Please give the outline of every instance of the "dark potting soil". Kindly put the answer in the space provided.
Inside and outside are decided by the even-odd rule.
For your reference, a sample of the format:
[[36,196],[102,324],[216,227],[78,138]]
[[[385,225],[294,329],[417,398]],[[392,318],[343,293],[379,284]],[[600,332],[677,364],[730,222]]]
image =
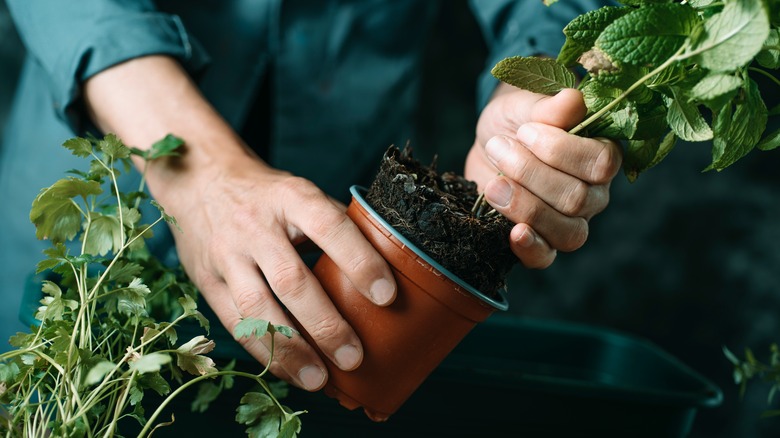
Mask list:
[[384,156],[377,175],[368,190],[366,200],[383,218],[403,235],[448,270],[481,292],[493,297],[505,284],[506,276],[517,261],[509,246],[509,235],[513,224],[501,215],[477,218],[470,212],[478,196],[477,184],[451,172],[437,173],[435,162],[427,167],[412,157],[412,150],[408,146],[402,151],[394,146],[388,149]]

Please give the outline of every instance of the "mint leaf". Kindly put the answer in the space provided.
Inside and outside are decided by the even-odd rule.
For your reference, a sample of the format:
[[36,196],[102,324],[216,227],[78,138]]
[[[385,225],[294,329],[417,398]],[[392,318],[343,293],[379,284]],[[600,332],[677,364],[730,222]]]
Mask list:
[[721,170],[732,164],[752,150],[760,140],[767,123],[767,109],[762,99],[756,83],[748,78],[743,89],[745,98],[735,98],[735,103],[733,111],[730,105],[725,106],[721,111],[716,114],[713,124],[715,132],[712,151],[713,161],[705,170]]
[[777,29],[771,29],[768,37],[762,46],[762,50],[756,55],[755,60],[762,66],[771,69],[776,69],[780,68],[780,31]]
[[591,49],[594,45],[596,40],[603,30],[616,19],[628,13],[633,9],[624,7],[605,6],[601,8],[587,12],[573,19],[563,30],[566,40],[557,58],[558,62],[564,65],[569,66],[573,65],[582,54]]
[[776,130],[761,140],[757,146],[757,148],[763,151],[767,151],[775,149],[780,146],[780,130]]
[[491,73],[500,80],[516,87],[536,93],[552,95],[565,88],[573,88],[576,84],[576,76],[563,65],[552,59],[531,57],[510,57],[501,61],[492,69]]
[[629,140],[626,145],[624,156],[623,170],[629,182],[634,182],[642,171],[646,168],[655,156],[660,146],[660,139],[656,138],[645,140]]
[[620,132],[620,138],[631,139],[636,131],[638,126],[639,118],[635,105],[633,105],[630,101],[626,106],[616,111],[610,113],[613,122],[613,126]]
[[637,9],[617,19],[605,29],[597,39],[595,45],[602,50],[615,62],[648,67],[658,66],[674,55],[677,50],[684,44],[699,20],[695,11],[687,4],[670,3],[650,5]]
[[667,118],[670,127],[679,138],[689,141],[705,141],[713,138],[713,132],[695,104],[690,103],[682,97],[682,92],[675,87],[672,88],[673,98],[664,95],[664,99],[668,109]]
[[669,132],[663,139],[660,144],[655,156],[649,164],[643,170],[643,171],[651,168],[658,164],[669,154],[676,144],[677,140],[676,136],[673,132]]
[[711,102],[722,98],[725,96],[733,96],[743,83],[743,81],[735,76],[730,74],[714,73],[705,77],[690,90],[690,97],[699,101],[706,102]]
[[84,158],[92,154],[92,144],[89,140],[82,138],[76,137],[65,141],[63,144],[64,147],[72,152],[73,155]]
[[735,70],[748,64],[761,50],[770,33],[770,26],[768,14],[764,2],[760,0],[741,0],[726,2],[722,11],[704,22],[703,31],[698,34],[685,57],[691,57],[704,68],[718,72],[726,72]]

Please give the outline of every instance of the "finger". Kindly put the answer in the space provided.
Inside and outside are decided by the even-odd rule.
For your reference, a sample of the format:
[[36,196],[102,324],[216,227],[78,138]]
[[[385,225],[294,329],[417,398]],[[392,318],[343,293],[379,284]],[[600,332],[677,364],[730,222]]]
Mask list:
[[485,196],[491,206],[511,221],[517,224],[521,223],[528,224],[543,238],[547,241],[551,248],[563,251],[572,251],[582,246],[588,237],[588,221],[581,217],[572,217],[562,214],[544,202],[530,191],[505,176],[499,176],[488,183],[485,190]]
[[[243,318],[234,301],[230,299],[231,293],[226,283],[221,281],[210,285],[208,291],[204,290],[202,295],[211,309],[213,310],[225,328],[232,334],[235,327]],[[264,366],[268,363],[271,358],[270,351],[270,340],[265,338],[243,338],[238,340],[241,345],[246,349],[248,353]],[[279,378],[301,387],[305,387],[287,371],[280,360],[278,355],[274,355],[274,359],[269,368],[270,372]],[[274,320],[274,323],[285,323]],[[280,340],[278,336],[276,340]]]
[[340,207],[336,206],[318,189],[306,181],[301,187],[296,188],[296,192],[303,195],[303,202],[289,203],[284,206],[285,217],[287,221],[298,228],[328,255],[346,276],[357,290],[378,305],[389,305],[394,300],[396,293],[396,286],[394,278],[386,262],[376,251]]
[[549,246],[546,241],[537,234],[529,225],[520,223],[514,226],[510,233],[510,246],[513,252],[525,267],[533,269],[543,269],[549,267],[553,262],[558,252]]
[[531,116],[525,119],[527,121],[536,122],[557,127],[568,131],[578,124],[585,117],[587,110],[581,92],[575,89],[568,88],[562,90],[553,96],[540,96],[538,100],[530,107]]
[[274,293],[312,338],[322,352],[335,364],[343,370],[354,370],[362,362],[363,350],[360,341],[355,333],[337,310],[322,288],[320,284],[297,254],[289,242],[281,240],[276,244],[260,249],[253,254],[267,281]]
[[[244,318],[256,318],[269,321],[274,324],[280,324],[294,327],[294,324],[273,296],[257,267],[249,258],[236,257],[225,264],[223,270],[228,293],[232,298],[233,308],[223,304],[224,310],[231,318],[227,321],[222,321],[232,334],[236,325]],[[274,337],[272,370],[277,370],[276,363],[288,377],[292,377],[290,381],[298,386],[311,391],[321,389],[327,378],[326,368],[317,354],[305,341],[301,336],[286,337],[278,336]],[[247,351],[263,363],[267,363],[272,346],[270,336],[254,337],[237,339]]]
[[[521,185],[549,205],[566,216],[590,218],[605,208],[609,199],[608,186],[595,186],[590,184],[552,167],[542,161],[530,150],[514,139],[502,136],[496,136],[487,143],[486,150],[489,159],[501,173]],[[506,205],[507,199],[492,198],[491,200],[500,205]],[[498,191],[493,195],[500,195]]]
[[620,169],[622,153],[618,144],[606,139],[592,139],[569,134],[555,127],[538,123],[527,123],[519,127],[516,135],[516,139],[542,161],[554,168],[558,169],[586,182],[593,184],[605,184],[611,181]]

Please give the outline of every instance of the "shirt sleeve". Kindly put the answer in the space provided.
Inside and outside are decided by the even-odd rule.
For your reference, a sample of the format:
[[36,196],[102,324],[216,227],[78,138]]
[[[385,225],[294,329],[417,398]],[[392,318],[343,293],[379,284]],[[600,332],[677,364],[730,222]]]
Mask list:
[[485,107],[499,82],[489,72],[495,64],[505,57],[541,55],[556,57],[565,40],[562,30],[572,19],[581,14],[609,3],[605,1],[591,0],[563,0],[546,7],[541,0],[470,0],[470,5],[479,24],[488,48],[488,57],[485,69],[479,77],[477,91],[477,104],[480,111]]
[[188,72],[195,74],[207,64],[208,56],[196,41],[190,37],[178,16],[157,11],[151,0],[80,0],[76,2],[64,2],[60,0],[6,0],[13,19],[30,57],[46,75],[54,109],[59,117],[77,131],[82,115],[75,104],[80,98],[81,84],[90,77],[114,65],[133,58],[157,54],[169,55],[179,60]]

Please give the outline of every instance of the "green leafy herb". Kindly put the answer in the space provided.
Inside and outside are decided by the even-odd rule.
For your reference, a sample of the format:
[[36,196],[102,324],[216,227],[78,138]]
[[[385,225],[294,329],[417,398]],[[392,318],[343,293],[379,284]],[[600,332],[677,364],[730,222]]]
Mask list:
[[[109,437],[122,434],[117,428],[121,418],[132,417],[142,425],[141,437],[148,437],[156,428],[175,425],[175,421],[157,422],[159,414],[175,397],[195,385],[202,384],[192,408],[203,411],[222,389],[232,387],[234,376],[249,379],[265,390],[242,400],[239,412],[246,406],[255,406],[239,419],[253,436],[295,437],[300,429],[300,416],[279,404],[273,387],[263,379],[269,368],[256,375],[233,370],[232,364],[220,370],[209,356],[216,344],[202,334],[180,344],[176,327],[187,319],[194,320],[208,332],[209,322],[197,309],[197,292],[180,267],[168,267],[151,255],[144,242],[156,225],[166,222],[176,227],[176,220],[151,200],[161,214],[152,224],[142,224],[138,205],[144,199],[143,180],[137,192],[119,192],[119,168],[129,169],[131,153],[145,158],[147,169],[152,160],[176,155],[183,141],[171,135],[153,145],[149,151],[130,150],[113,134],[100,139],[73,138],[62,144],[76,156],[90,160],[89,171],[76,171],[39,192],[29,213],[39,239],[49,239],[53,245],[44,251],[45,258],[37,266],[37,273],[48,278],[42,282],[40,304],[34,316],[40,323],[29,333],[19,333],[9,340],[16,349],[0,355],[0,402],[5,410],[0,418],[0,434],[9,437]],[[243,320],[241,336],[270,336],[272,355],[275,332],[290,337],[296,333],[291,328],[251,319]],[[141,404],[147,389],[165,397],[147,419]],[[194,376],[184,380],[184,372]]]
[[706,169],[723,170],[754,149],[771,150],[780,146],[780,133],[765,134],[768,117],[775,114],[766,108],[753,75],[767,76],[779,87],[780,81],[772,74],[780,65],[780,33],[777,21],[769,18],[780,16],[780,2],[764,0],[728,0],[720,2],[705,0],[678,2],[646,0],[622,0],[623,6],[607,6],[579,15],[563,29],[566,41],[555,62],[547,59],[513,57],[502,60],[493,69],[494,76],[508,83],[538,93],[555,94],[563,87],[572,86],[561,68],[579,65],[587,72],[577,86],[582,92],[589,112],[586,120],[569,132],[587,136],[605,136],[625,142],[624,171],[632,182],[641,173],[661,162],[673,148],[677,138],[693,142],[712,141],[712,161]]

